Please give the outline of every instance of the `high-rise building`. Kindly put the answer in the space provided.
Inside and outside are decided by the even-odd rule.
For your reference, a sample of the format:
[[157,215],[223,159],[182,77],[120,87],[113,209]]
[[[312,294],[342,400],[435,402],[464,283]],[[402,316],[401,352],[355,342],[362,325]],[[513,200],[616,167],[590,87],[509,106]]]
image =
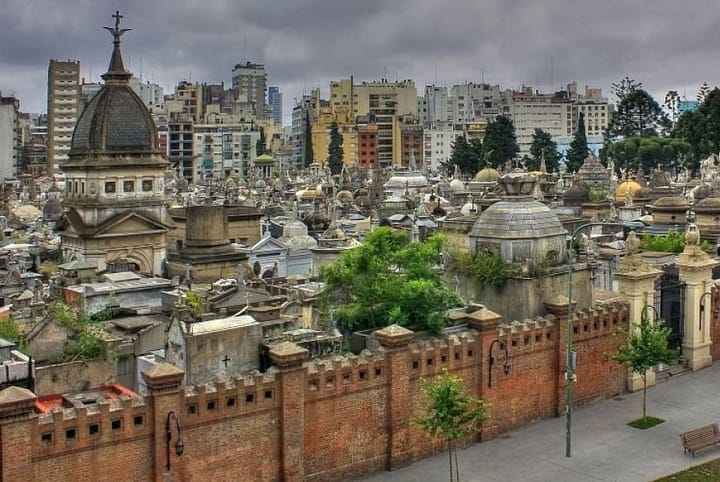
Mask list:
[[318,116],[321,102],[319,88],[312,91],[310,95],[305,95],[298,101],[293,109],[292,116],[291,134],[292,154],[292,163],[295,168],[302,167],[309,148],[307,140],[311,140],[311,127]]
[[19,100],[13,96],[7,97],[0,96],[0,181],[17,177],[17,170],[19,157],[21,148],[19,130]]
[[352,109],[358,115],[370,115],[377,126],[377,161],[381,167],[388,167],[392,165],[401,163],[401,150],[400,123],[410,124],[410,118],[417,120],[417,91],[413,80],[407,80],[392,82],[383,79],[378,82],[364,82],[358,85],[354,85],[352,91],[353,98]]
[[254,107],[255,119],[262,120],[265,116],[265,101],[267,78],[264,65],[248,62],[244,64],[236,64],[232,71],[232,87],[238,98],[244,99],[251,103]]
[[274,123],[278,125],[282,125],[283,121],[282,100],[282,94],[277,86],[270,86],[268,89],[268,102],[270,109],[270,116]]
[[196,183],[213,178],[222,179],[232,175],[241,177],[246,179],[250,177],[256,160],[256,145],[260,138],[260,132],[250,122],[239,124],[194,124],[193,160],[195,159],[192,182]]
[[48,71],[48,90],[47,102],[48,124],[48,172],[51,176],[61,162],[67,160],[70,149],[73,131],[79,114],[80,104],[80,61],[70,60],[65,61],[55,60],[50,60]]
[[443,86],[428,85],[425,88],[424,96],[418,98],[418,106],[419,118],[424,127],[432,128],[452,122],[452,115],[450,110],[450,106],[447,87]]

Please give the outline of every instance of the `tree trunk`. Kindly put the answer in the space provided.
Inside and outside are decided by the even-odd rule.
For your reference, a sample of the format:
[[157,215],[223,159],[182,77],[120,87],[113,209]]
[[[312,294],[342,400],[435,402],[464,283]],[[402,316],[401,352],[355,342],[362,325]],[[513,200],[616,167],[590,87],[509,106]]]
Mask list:
[[449,477],[450,482],[453,482],[453,469],[452,448],[452,444],[450,440],[448,440],[448,446],[449,466],[449,471],[450,479]]
[[457,457],[457,442],[456,440],[453,444],[454,466],[455,464],[455,478],[456,482],[460,482],[459,473],[459,469]]
[[642,377],[643,381],[643,424],[645,424],[646,416],[646,401],[647,385],[646,376],[647,378],[647,373],[645,372]]

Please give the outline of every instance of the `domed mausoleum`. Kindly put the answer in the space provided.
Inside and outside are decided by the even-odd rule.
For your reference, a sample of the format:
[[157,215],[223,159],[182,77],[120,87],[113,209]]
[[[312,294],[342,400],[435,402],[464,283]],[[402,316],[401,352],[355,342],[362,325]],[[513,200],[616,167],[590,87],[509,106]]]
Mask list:
[[484,249],[499,253],[505,262],[522,263],[529,259],[539,263],[548,261],[553,264],[559,263],[565,260],[567,232],[555,214],[544,204],[533,199],[531,195],[537,179],[532,175],[524,173],[510,173],[498,178],[499,187],[506,193],[504,199],[493,204],[483,212],[475,223],[469,235],[471,248],[476,252]]
[[98,269],[112,271],[131,270],[158,275],[162,274],[167,245],[166,234],[171,227],[164,202],[164,177],[167,163],[158,149],[156,128],[145,105],[129,86],[130,72],[125,71],[120,46],[120,38],[128,29],[120,29],[118,13],[114,28],[105,27],[113,36],[113,50],[108,71],[102,77],[106,83],[90,102],[79,118],[74,133],[68,160],[60,163],[66,178],[63,206],[65,211],[58,227],[65,261],[83,260],[97,265]]

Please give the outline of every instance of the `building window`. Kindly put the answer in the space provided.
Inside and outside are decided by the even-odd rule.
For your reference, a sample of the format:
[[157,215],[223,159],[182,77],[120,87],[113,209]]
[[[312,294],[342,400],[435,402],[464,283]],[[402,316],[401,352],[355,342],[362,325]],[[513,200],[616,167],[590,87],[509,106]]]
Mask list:
[[115,193],[116,191],[116,183],[113,181],[108,181],[110,182],[105,182],[105,193]]
[[153,182],[150,178],[149,180],[143,180],[142,183],[142,188],[143,192],[151,192],[153,189]]
[[123,183],[123,191],[127,193],[128,192],[134,192],[135,188],[134,185],[134,181],[130,180],[125,180]]

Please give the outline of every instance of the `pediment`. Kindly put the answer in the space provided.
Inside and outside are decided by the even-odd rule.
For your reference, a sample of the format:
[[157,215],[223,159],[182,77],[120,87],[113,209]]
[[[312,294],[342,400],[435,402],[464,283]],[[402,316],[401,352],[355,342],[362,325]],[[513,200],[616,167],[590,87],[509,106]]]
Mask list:
[[265,237],[252,246],[251,251],[254,254],[265,252],[271,252],[276,251],[287,250],[288,246],[274,238],[270,237]]
[[164,232],[168,230],[166,225],[162,223],[136,213],[132,212],[117,218],[112,219],[100,226],[97,231],[97,236],[120,235],[128,235],[137,233]]

